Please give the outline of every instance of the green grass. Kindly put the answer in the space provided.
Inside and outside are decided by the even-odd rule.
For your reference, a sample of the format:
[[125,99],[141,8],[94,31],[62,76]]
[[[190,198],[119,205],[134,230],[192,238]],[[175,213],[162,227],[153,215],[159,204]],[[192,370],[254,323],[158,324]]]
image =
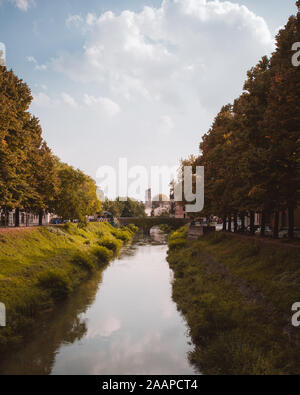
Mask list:
[[[62,226],[52,226],[27,230],[12,231],[6,234],[0,232],[0,301],[6,305],[7,315],[7,326],[0,329],[0,352],[7,346],[20,341],[30,326],[37,318],[39,313],[52,308],[58,299],[65,298],[83,281],[89,277],[94,270],[103,270],[122,245],[122,241],[114,236],[116,229],[108,223],[91,223],[82,228],[75,224],[69,223]],[[106,245],[110,244],[111,250],[107,249],[101,242],[102,238]],[[133,235],[132,231],[126,228],[121,231]]]
[[[300,300],[300,271],[299,264],[300,252],[296,249],[266,245],[246,240],[242,240],[220,233],[206,235],[198,241],[187,241],[186,247],[170,249],[168,259],[175,275],[173,286],[173,299],[186,318],[195,348],[190,355],[190,360],[201,372],[211,374],[300,374],[300,361],[299,330],[291,327],[291,305]],[[180,233],[170,238],[170,243],[181,239]]]

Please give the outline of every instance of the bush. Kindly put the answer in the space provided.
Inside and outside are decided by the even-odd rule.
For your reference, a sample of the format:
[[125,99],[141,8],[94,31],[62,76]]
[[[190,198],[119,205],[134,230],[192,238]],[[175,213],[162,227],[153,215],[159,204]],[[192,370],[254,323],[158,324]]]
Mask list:
[[98,242],[99,245],[105,247],[110,250],[115,254],[119,251],[122,245],[122,242],[119,240],[115,239],[111,237],[102,237]]
[[188,225],[186,225],[173,232],[170,236],[170,240],[181,239],[186,239],[187,237],[188,229]]
[[131,230],[125,230],[125,228],[123,229],[114,229],[112,232],[113,235],[118,239],[122,241],[127,242],[131,239],[132,235],[133,234],[129,231]]
[[60,269],[50,269],[39,274],[38,279],[38,285],[42,288],[50,292],[51,296],[55,299],[61,299],[66,297],[70,294],[72,290],[71,281],[64,271]]
[[182,248],[186,246],[186,240],[181,238],[177,238],[173,240],[170,240],[168,246],[169,244],[169,250],[172,250],[170,251],[177,249]]
[[63,226],[64,231],[70,234],[71,235],[78,235],[79,233],[79,231],[77,225],[73,223],[69,222],[67,224],[66,222]]
[[93,249],[92,253],[96,256],[98,264],[108,264],[111,259],[112,259],[113,255],[112,251],[107,248],[103,246],[98,246]]
[[133,224],[129,224],[124,228],[127,229],[132,233],[134,233],[138,232],[139,228],[135,225]]
[[95,268],[95,267],[94,263],[91,257],[87,253],[77,252],[73,257],[71,261],[74,264],[84,269],[89,271],[93,271]]
[[175,230],[170,226],[167,224],[163,224],[159,226],[161,232],[168,234],[169,234]]

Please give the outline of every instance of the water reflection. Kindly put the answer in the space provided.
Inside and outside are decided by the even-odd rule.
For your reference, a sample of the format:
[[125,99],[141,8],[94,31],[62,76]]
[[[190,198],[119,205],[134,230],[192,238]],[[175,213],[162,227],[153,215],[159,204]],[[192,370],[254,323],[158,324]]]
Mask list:
[[134,243],[123,250],[122,255],[105,270],[102,283],[99,274],[79,289],[75,296],[45,319],[34,331],[31,342],[19,350],[0,367],[0,373],[71,374],[193,374],[193,370],[187,359],[187,354],[191,349],[185,323],[171,298],[171,273],[165,259],[167,247],[164,236],[158,232],[153,232],[151,238],[140,235]]

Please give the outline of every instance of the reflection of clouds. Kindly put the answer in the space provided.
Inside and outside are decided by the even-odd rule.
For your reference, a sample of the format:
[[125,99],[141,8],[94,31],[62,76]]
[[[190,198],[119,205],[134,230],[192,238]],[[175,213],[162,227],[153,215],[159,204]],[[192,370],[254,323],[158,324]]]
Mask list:
[[93,338],[97,336],[108,337],[121,328],[121,321],[118,319],[114,317],[107,317],[107,318],[96,323],[93,327],[89,329],[87,334],[87,338]]
[[173,302],[169,299],[165,299],[162,304],[161,308],[162,316],[165,318],[171,318],[173,315],[175,311],[176,314],[176,308],[175,310],[174,302]]
[[[186,346],[182,344],[182,353],[178,352],[178,334],[176,330],[175,333],[166,333],[154,332],[146,334],[143,338],[137,339],[129,333],[127,333],[120,337],[113,338],[106,349],[101,349],[93,356],[91,366],[91,374],[95,375],[100,374],[145,374],[149,375],[164,374],[194,374],[193,368],[187,363],[186,354],[189,350]],[[173,343],[173,347],[169,346]]]
[[62,347],[57,358],[52,373],[57,374],[131,374],[193,374],[194,370],[187,360],[187,353],[193,349],[188,343],[190,339],[187,332],[185,321],[178,312],[171,296],[171,272],[165,258],[167,249],[166,245],[151,245],[147,244],[137,248],[134,256],[125,255],[119,260],[115,260],[105,271],[102,284],[95,300],[91,307],[83,316],[87,321],[88,333],[82,340],[68,347]]

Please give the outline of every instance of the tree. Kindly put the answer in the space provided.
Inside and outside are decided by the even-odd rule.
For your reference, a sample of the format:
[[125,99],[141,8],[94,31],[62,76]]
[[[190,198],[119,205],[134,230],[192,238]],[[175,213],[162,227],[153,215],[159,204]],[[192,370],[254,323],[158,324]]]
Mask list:
[[299,128],[300,122],[300,88],[299,69],[293,66],[291,61],[293,54],[292,47],[293,43],[300,41],[300,19],[299,0],[296,4],[298,8],[297,16],[291,16],[286,26],[278,34],[276,38],[276,49],[272,56],[270,65],[271,83],[264,123],[266,133],[269,137],[269,149],[273,167],[271,176],[276,179],[276,186],[279,199],[277,211],[287,209],[289,213],[289,237],[292,238],[294,231],[294,210],[299,203],[300,167],[300,132]]
[[77,219],[83,222],[86,215],[92,215],[101,210],[101,204],[97,196],[97,188],[95,182],[89,176],[85,175],[82,171],[74,169],[73,167],[56,160],[56,168],[59,181],[59,189],[54,204],[53,204],[56,214],[63,218],[72,220]]

